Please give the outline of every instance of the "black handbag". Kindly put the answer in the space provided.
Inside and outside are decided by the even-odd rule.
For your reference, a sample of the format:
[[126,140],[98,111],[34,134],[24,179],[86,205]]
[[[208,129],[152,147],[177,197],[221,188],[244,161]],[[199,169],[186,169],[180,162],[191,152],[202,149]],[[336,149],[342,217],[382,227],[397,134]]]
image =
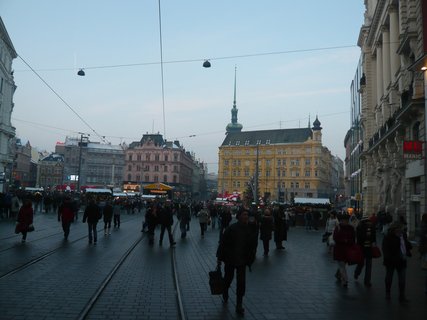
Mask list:
[[224,278],[223,278],[220,265],[218,265],[216,269],[217,270],[211,271],[209,273],[209,284],[212,296],[213,295],[219,295],[223,293],[224,289]]

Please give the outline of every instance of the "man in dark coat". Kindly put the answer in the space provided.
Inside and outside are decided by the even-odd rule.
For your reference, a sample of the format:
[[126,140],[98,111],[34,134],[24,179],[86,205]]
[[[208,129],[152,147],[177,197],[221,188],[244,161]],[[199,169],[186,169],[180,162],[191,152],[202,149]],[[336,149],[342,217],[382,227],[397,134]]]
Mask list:
[[88,230],[89,244],[93,243],[92,242],[92,237],[95,245],[97,242],[97,224],[102,215],[100,207],[96,204],[95,200],[91,199],[84,212],[83,221],[83,223],[85,223],[87,219],[88,226]]
[[173,224],[173,215],[172,208],[169,204],[165,204],[160,210],[158,213],[158,220],[161,225],[161,230],[160,234],[159,245],[162,245],[163,238],[164,236],[165,230],[167,230],[169,239],[169,242],[170,246],[174,246],[176,243],[173,238],[172,232],[171,228]]
[[391,290],[393,275],[395,270],[397,270],[399,290],[399,301],[404,302],[408,301],[405,295],[407,259],[407,257],[411,256],[411,252],[412,246],[407,239],[407,235],[403,231],[404,228],[402,224],[395,222],[390,225],[386,234],[383,239],[382,247],[383,253],[383,263],[386,269],[385,283],[386,289],[386,298],[388,301],[391,297]]
[[248,211],[245,210],[237,215],[238,222],[231,225],[225,230],[220,242],[217,252],[217,257],[219,266],[224,261],[224,269],[225,273],[224,278],[224,285],[223,300],[225,304],[228,300],[228,290],[234,277],[234,270],[236,270],[236,285],[237,289],[236,292],[237,298],[236,313],[243,315],[244,313],[244,309],[242,305],[243,297],[245,294],[246,278],[245,280],[246,270],[246,266],[251,266],[255,258],[255,247],[254,238],[249,228],[248,223],[249,215]]
[[287,235],[286,218],[284,206],[279,206],[279,208],[275,210],[274,211],[274,240],[276,244],[276,249],[280,250],[285,248],[282,243],[282,242],[287,240]]
[[354,277],[356,280],[361,273],[365,263],[365,270],[364,283],[366,287],[371,287],[371,281],[372,259],[372,248],[376,242],[376,233],[375,226],[372,222],[367,215],[364,215],[358,225],[356,230],[356,234],[357,244],[361,246],[363,252],[364,258],[364,264],[358,264],[354,272]]
[[71,222],[72,223],[74,220],[74,210],[72,202],[70,197],[66,196],[68,197],[65,197],[63,203],[59,206],[58,211],[58,221],[62,221],[62,226],[64,233],[64,240],[67,240],[69,235]]

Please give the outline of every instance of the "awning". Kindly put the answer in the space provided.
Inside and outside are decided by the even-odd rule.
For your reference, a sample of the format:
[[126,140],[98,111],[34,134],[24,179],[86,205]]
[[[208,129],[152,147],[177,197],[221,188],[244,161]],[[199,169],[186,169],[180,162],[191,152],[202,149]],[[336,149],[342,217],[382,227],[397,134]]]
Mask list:
[[155,183],[151,184],[143,186],[143,189],[146,190],[152,190],[165,191],[169,191],[175,188],[172,188],[174,187],[161,183]]
[[330,204],[330,202],[328,198],[294,198],[294,203],[297,204]]

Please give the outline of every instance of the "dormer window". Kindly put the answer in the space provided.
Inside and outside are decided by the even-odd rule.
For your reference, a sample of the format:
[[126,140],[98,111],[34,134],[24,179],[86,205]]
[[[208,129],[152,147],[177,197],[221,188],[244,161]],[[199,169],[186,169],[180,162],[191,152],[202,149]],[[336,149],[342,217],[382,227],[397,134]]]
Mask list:
[[269,145],[270,143],[270,139],[266,140],[266,145]]
[[256,144],[259,145],[261,144],[261,140],[257,140]]
[[240,141],[236,141],[235,145],[238,146],[240,145]]
[[249,144],[249,140],[246,140],[245,142],[245,146],[248,146]]

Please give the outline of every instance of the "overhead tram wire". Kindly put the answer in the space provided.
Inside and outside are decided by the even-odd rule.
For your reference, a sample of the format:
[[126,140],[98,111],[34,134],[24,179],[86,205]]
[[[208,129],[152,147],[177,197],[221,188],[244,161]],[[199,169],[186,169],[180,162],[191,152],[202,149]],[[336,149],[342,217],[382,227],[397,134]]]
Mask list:
[[[210,61],[253,57],[261,56],[276,55],[297,53],[310,52],[332,50],[344,49],[349,48],[357,48],[357,45],[341,45],[339,46],[324,47],[290,50],[255,53],[217,57],[208,58]],[[145,66],[151,65],[166,64],[187,63],[198,62],[202,62],[206,60],[205,58],[189,59],[177,60],[163,61],[143,62],[139,63],[119,64],[113,65],[91,66],[85,66],[81,69],[87,70],[128,67]],[[52,68],[50,69],[41,69],[37,71],[62,71],[75,70],[75,68]],[[18,71],[26,71],[24,70],[15,70]]]
[[102,136],[85,120],[62,98],[43,78],[39,75],[37,71],[30,66],[22,57],[23,56],[18,55],[18,56],[24,63],[49,89],[67,106],[84,124],[97,136],[104,142],[107,142],[104,136]]

